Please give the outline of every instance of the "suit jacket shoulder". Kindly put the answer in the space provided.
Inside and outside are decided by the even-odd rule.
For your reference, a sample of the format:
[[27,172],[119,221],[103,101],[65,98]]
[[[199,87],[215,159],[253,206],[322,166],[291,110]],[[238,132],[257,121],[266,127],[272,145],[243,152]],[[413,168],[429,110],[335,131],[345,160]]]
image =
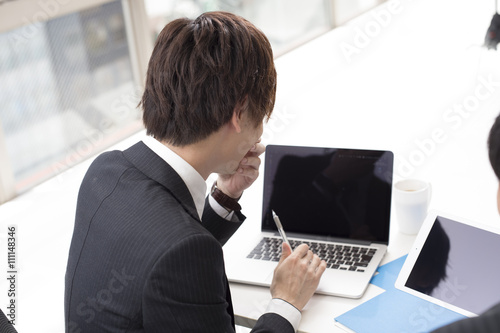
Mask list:
[[[72,322],[85,332],[99,332],[106,325],[123,328],[114,330],[120,332],[130,329],[141,329],[144,309],[142,305],[143,289],[154,265],[174,244],[191,235],[204,235],[217,242],[201,224],[197,215],[194,203],[187,188],[178,175],[161,159],[143,144],[138,144],[123,152],[114,151],[102,154],[93,162],[82,183],[78,199],[74,232],[69,255],[66,276],[65,311],[68,326]],[[225,278],[221,272],[221,281]]]

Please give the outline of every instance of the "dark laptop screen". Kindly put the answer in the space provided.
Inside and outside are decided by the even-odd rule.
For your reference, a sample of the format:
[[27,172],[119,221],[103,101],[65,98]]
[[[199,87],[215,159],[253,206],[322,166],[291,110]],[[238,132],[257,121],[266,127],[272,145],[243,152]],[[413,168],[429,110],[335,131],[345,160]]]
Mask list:
[[334,239],[338,238],[388,243],[393,169],[393,154],[388,151],[287,146],[268,145],[266,149],[265,162],[263,204],[263,231],[276,231],[271,212],[273,209],[279,217],[286,232],[328,237]]

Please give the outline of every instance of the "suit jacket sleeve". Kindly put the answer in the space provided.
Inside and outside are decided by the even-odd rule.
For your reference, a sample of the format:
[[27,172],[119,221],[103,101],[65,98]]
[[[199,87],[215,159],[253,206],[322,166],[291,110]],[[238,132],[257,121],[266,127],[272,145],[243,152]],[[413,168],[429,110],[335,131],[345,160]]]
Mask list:
[[434,331],[434,333],[468,333],[472,332],[477,333],[493,333],[500,332],[500,304],[498,304],[489,310],[477,317],[469,318],[458,321],[446,326],[440,328]]
[[217,214],[211,207],[208,196],[205,201],[205,206],[202,218],[202,223],[212,234],[220,243],[222,247],[242,224],[246,217],[240,212],[235,212],[238,218],[239,222],[228,221]]
[[162,332],[177,327],[179,332],[195,331],[212,332],[233,332],[232,321],[226,297],[228,290],[227,282],[225,278],[222,251],[220,246],[215,239],[209,235],[195,234],[180,240],[158,259],[146,283],[143,304],[144,327],[146,332]]
[[[234,332],[232,313],[232,306],[228,300],[229,291],[227,281],[225,277],[222,250],[220,246],[214,238],[203,234],[195,234],[180,240],[166,253],[159,258],[148,278],[143,299],[143,316],[144,328],[146,332],[165,332],[166,329],[181,332]],[[276,314],[264,314],[258,321],[253,331],[257,333],[270,332],[293,332],[293,328],[287,320]]]

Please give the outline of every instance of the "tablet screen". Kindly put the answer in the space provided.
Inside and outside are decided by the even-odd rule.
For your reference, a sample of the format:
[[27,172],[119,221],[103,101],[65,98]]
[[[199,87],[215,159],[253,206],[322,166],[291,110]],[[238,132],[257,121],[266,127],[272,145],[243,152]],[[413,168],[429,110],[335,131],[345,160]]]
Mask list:
[[500,301],[500,235],[492,232],[447,218],[441,216],[437,216],[426,238],[404,285],[408,288],[475,314],[481,313]]

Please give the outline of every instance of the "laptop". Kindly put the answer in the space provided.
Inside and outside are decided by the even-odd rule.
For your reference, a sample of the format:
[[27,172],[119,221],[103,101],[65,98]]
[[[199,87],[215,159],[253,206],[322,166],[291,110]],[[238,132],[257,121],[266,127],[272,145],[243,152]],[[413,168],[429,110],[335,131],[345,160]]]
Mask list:
[[[396,281],[395,287],[418,297],[456,312],[468,317],[473,317],[482,313],[494,305],[500,302],[500,285],[497,280],[500,275],[500,262],[497,257],[500,252],[500,228],[488,226],[443,212],[430,211],[427,216],[404,263]],[[436,314],[440,308],[435,307]]]
[[265,154],[261,232],[257,235],[248,235],[246,244],[230,242],[224,246],[226,273],[230,281],[255,285],[270,286],[274,271],[281,254],[281,239],[272,216],[272,210],[277,214],[293,249],[304,242],[328,264],[316,293],[359,299],[364,293],[373,275],[386,252],[389,239],[393,169],[393,153],[389,151],[278,145],[268,145]]

